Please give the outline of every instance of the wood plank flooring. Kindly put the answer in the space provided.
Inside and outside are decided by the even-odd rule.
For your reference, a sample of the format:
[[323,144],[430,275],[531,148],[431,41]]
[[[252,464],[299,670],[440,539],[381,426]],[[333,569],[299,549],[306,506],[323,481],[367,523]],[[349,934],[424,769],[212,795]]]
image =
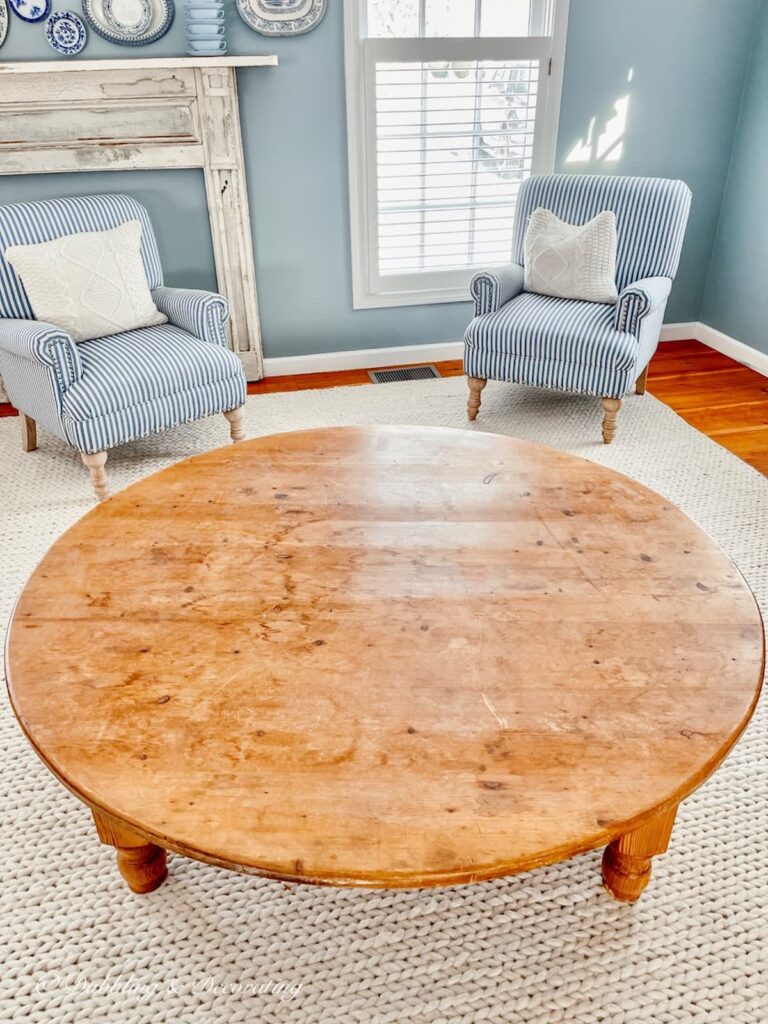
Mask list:
[[[696,341],[662,343],[654,358],[649,375],[648,390],[672,408],[692,425],[768,476],[768,378]],[[367,369],[268,378],[248,386],[249,393],[253,394],[370,384]],[[460,376],[463,372],[461,359],[434,363],[442,376]],[[11,406],[0,404],[0,416],[16,414]]]
[[647,389],[672,408],[690,424],[768,476],[768,378],[695,341],[663,343],[652,361]]
[[[647,390],[667,404],[692,425],[768,476],[768,378],[711,349],[699,341],[666,342],[660,346],[651,365]],[[255,394],[291,390],[370,384],[367,370],[353,370],[285,377],[274,377],[249,385],[249,393]],[[441,376],[456,376],[464,373],[461,360],[434,363]]]

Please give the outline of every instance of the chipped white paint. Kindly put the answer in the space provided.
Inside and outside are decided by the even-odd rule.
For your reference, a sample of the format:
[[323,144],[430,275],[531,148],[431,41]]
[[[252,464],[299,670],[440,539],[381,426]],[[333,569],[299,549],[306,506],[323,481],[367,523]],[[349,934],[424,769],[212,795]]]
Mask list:
[[0,174],[52,173],[133,169],[201,168],[204,173],[218,285],[231,304],[230,340],[251,381],[264,376],[249,209],[247,198],[235,68],[273,66],[278,62],[274,55],[250,57],[194,58],[52,61],[0,64]]

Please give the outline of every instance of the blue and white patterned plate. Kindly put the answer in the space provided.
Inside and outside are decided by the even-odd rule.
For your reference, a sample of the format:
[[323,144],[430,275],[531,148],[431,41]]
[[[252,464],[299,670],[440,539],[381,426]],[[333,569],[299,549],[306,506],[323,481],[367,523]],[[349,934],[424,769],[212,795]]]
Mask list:
[[237,8],[241,17],[253,30],[265,35],[274,36],[295,35],[309,32],[317,26],[326,13],[326,0],[237,0]]
[[6,0],[0,0],[0,45],[1,47],[6,37],[8,27],[9,15]]
[[103,15],[113,32],[127,34],[133,37],[145,34],[152,21],[152,7],[149,0],[137,0],[132,4],[121,4],[119,0],[103,0],[102,7]]
[[140,46],[155,42],[169,30],[174,19],[175,7],[173,0],[82,0],[83,15],[90,28],[100,36],[112,43],[129,46]]
[[39,22],[46,18],[50,14],[51,8],[51,0],[8,0],[10,7],[17,16],[23,20],[29,22]]
[[86,44],[87,35],[84,23],[77,15],[69,11],[59,11],[50,16],[46,25],[46,38],[55,51],[70,56],[80,53]]

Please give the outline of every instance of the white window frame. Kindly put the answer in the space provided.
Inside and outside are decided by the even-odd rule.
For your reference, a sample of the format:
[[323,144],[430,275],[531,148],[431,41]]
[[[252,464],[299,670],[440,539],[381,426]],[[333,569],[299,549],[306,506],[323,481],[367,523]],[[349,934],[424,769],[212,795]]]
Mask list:
[[562,88],[569,0],[533,0],[530,30],[540,31],[551,17],[552,36],[449,38],[364,38],[366,0],[344,0],[345,28],[345,62],[353,303],[356,309],[467,301],[469,282],[474,270],[424,272],[378,276],[378,210],[377,197],[375,93],[373,70],[377,59],[397,61],[484,59],[539,59],[542,71],[537,95],[536,136],[532,164],[532,173],[548,173],[554,170]]

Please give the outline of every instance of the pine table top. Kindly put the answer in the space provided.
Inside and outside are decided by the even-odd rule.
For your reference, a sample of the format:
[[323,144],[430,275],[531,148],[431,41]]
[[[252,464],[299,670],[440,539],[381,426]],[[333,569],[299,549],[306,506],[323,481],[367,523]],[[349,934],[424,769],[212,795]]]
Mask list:
[[7,653],[10,695],[21,725],[44,762],[82,800],[166,848],[209,862],[289,880],[370,887],[426,886],[479,880],[535,867],[606,843],[687,796],[719,765],[751,717],[763,674],[763,631],[755,601],[734,564],[706,533],[660,495],[610,470],[555,450],[481,432],[401,427],[358,427],[276,434],[195,457],[139,482],[99,505],[56,542],[33,574],[15,609]]

